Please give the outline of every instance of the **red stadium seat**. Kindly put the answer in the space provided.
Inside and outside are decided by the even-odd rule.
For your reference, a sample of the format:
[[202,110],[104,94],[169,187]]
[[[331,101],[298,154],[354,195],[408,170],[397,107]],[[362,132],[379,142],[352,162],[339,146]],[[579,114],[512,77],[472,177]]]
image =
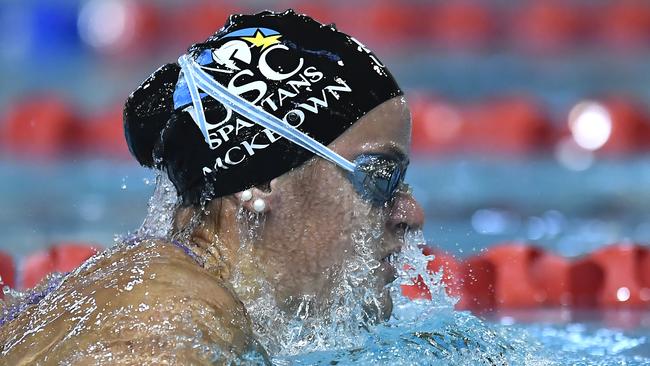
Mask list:
[[646,302],[650,302],[650,250],[646,248],[641,254],[638,259],[637,270],[637,275],[639,282],[641,285],[640,296],[641,300]]
[[575,308],[592,308],[598,306],[598,294],[602,289],[604,278],[604,274],[602,268],[589,259],[583,258],[571,263],[569,274],[569,290],[571,297],[571,306]]
[[127,1],[127,10],[126,29],[116,43],[114,49],[120,56],[119,60],[123,60],[124,57],[146,57],[154,49],[160,46],[167,47],[163,32],[165,28],[161,20],[162,16],[160,8],[152,4],[144,2],[137,2]]
[[85,121],[79,126],[80,136],[79,146],[86,152],[103,156],[125,158],[130,157],[124,134],[122,114],[122,104],[97,115],[96,117]]
[[119,61],[123,62],[125,58],[132,58],[150,54],[158,41],[166,40],[165,36],[160,34],[161,27],[159,7],[143,2],[104,0],[84,2],[79,12],[78,27],[79,34],[88,46],[102,54],[112,56],[119,56]]
[[89,258],[96,254],[98,250],[97,247],[85,244],[73,243],[67,243],[63,244],[58,244],[50,249],[51,256],[55,259],[55,271],[66,272],[72,271]]
[[15,287],[15,265],[13,259],[9,254],[0,251],[0,299],[3,298],[3,294],[2,290],[5,286],[9,286],[11,288]]
[[337,22],[337,17],[334,13],[338,10],[326,2],[320,3],[307,0],[290,0],[278,8],[294,9],[298,13],[303,13],[324,24],[335,23]]
[[606,16],[598,17],[598,21],[596,25],[600,38],[612,46],[630,51],[645,49],[650,32],[650,6],[647,2],[631,0],[616,0],[608,3],[598,11],[602,14],[606,14]]
[[[639,245],[619,244],[605,247],[572,262],[562,257],[522,243],[513,242],[493,246],[481,255],[469,258],[461,263],[449,255],[427,246],[423,247],[423,254],[437,256],[428,262],[427,269],[432,274],[444,268],[442,280],[446,285],[448,294],[461,297],[457,308],[481,313],[501,309],[541,307],[558,307],[587,308],[650,307],[650,249]],[[431,299],[431,294],[423,278],[419,276],[410,284],[401,286],[403,294],[412,299]]]
[[565,49],[584,38],[588,30],[589,18],[585,16],[585,10],[578,7],[574,4],[558,0],[537,0],[524,3],[512,11],[509,34],[513,35],[517,44],[526,51],[539,52],[552,52]]
[[631,306],[636,307],[650,304],[650,300],[642,295],[642,291],[645,287],[639,277],[639,273],[641,269],[642,261],[647,255],[648,249],[636,245],[628,244],[616,244],[598,250],[590,254],[586,259],[593,262],[602,269],[603,275],[603,281],[602,286],[599,290],[597,300],[600,306],[608,307]]
[[169,15],[171,17],[168,38],[179,44],[179,53],[184,51],[188,44],[203,41],[220,29],[226,22],[231,14],[241,13],[242,9],[232,1],[212,1],[206,0],[175,7]]
[[27,257],[23,264],[22,273],[23,277],[22,282],[22,288],[30,288],[36,285],[49,274],[55,272],[68,272],[73,270],[97,252],[97,248],[86,244],[64,243],[52,247],[48,250],[35,253]]
[[13,155],[30,157],[49,158],[55,157],[70,151],[72,142],[75,132],[77,117],[70,106],[58,98],[44,95],[33,95],[28,99],[13,103],[0,124],[0,146]]
[[506,243],[489,248],[483,256],[493,264],[495,276],[494,291],[496,306],[500,308],[510,308],[533,307],[542,303],[545,299],[545,294],[536,284],[531,275],[530,270],[532,266],[542,253],[539,249],[533,247],[522,243]]
[[647,141],[650,137],[650,125],[642,107],[633,101],[620,98],[608,98],[603,103],[611,116],[612,122],[612,129],[610,138],[600,151],[604,153],[618,154],[635,152],[648,147]]
[[55,262],[49,251],[41,251],[30,255],[25,259],[22,265],[22,288],[31,288],[38,284],[45,276],[55,271]]
[[639,279],[640,283],[642,283],[644,288],[650,288],[650,250],[648,247],[644,247],[645,251],[644,249],[640,254],[638,260],[639,260],[638,265],[638,273],[637,275]]
[[413,120],[413,148],[415,153],[443,153],[465,151],[472,153],[483,152],[511,155],[518,155],[535,152],[547,148],[555,138],[555,133],[541,106],[526,97],[513,97],[507,96],[460,108],[452,104],[421,94],[408,96]]
[[566,306],[570,305],[571,298],[570,291],[570,272],[571,264],[567,259],[558,255],[546,252],[541,252],[530,265],[529,274],[531,282],[535,288],[539,290],[540,299],[540,303],[546,306]]
[[371,49],[380,52],[396,52],[393,48],[395,44],[403,45],[419,41],[423,31],[423,21],[420,20],[423,16],[418,7],[409,2],[396,3],[388,0],[381,1],[356,3],[349,2],[344,9],[339,10],[336,15],[336,25],[342,31],[353,36]]
[[495,34],[496,29],[495,14],[491,14],[488,8],[480,2],[463,0],[459,1],[440,2],[430,8],[427,24],[429,34],[436,44],[451,48],[473,48],[485,46]]
[[411,2],[402,2],[397,4],[393,1],[388,0],[371,2],[373,5],[369,8],[367,14],[364,18],[364,22],[368,22],[366,31],[369,32],[368,36],[375,40],[376,46],[385,48],[390,47],[386,43],[398,43],[403,45],[420,41],[421,35],[424,28],[424,19],[419,7],[417,7]]
[[412,145],[415,153],[445,153],[462,150],[463,141],[463,133],[466,127],[465,119],[461,110],[455,105],[421,94],[414,94],[408,97],[413,122]]
[[496,281],[496,270],[494,265],[488,260],[481,256],[475,256],[467,259],[463,264],[461,281],[462,285],[462,296],[456,308],[478,312],[492,311],[496,309],[495,291]]
[[467,108],[465,114],[466,124],[463,132],[464,146],[467,151],[474,152],[489,152],[501,154],[507,154],[515,156],[538,151],[548,146],[553,137],[553,129],[541,107],[527,97],[506,97],[490,100]]

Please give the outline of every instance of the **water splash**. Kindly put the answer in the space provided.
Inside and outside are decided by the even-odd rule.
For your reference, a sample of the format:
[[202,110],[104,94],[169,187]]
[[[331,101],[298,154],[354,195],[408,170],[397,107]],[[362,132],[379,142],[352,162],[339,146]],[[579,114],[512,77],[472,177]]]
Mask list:
[[169,236],[172,228],[172,224],[175,210],[178,204],[178,196],[175,188],[173,184],[169,179],[166,174],[160,173],[156,175],[156,187],[154,192],[149,201],[147,215],[139,230],[135,233],[137,237],[153,237],[164,238]]
[[[522,338],[516,340],[503,329],[489,325],[469,313],[455,311],[453,307],[457,300],[448,296],[441,281],[442,273],[430,274],[426,269],[427,262],[432,257],[425,257],[419,247],[424,243],[422,232],[406,232],[403,250],[392,260],[398,269],[398,279],[389,286],[393,299],[394,307],[390,319],[386,322],[373,325],[360,326],[359,317],[354,317],[350,327],[350,318],[346,319],[349,328],[342,332],[338,329],[321,326],[318,333],[324,347],[315,347],[312,343],[291,354],[279,354],[272,360],[279,365],[337,365],[360,364],[393,365],[401,364],[418,365],[429,365],[433,363],[443,365],[471,365],[536,364],[543,365],[554,364],[551,360],[534,356],[536,348]],[[410,284],[416,276],[421,276],[429,288],[433,299],[412,301],[401,295],[400,284]],[[364,297],[376,296],[370,292],[359,293],[358,278],[351,272],[351,286],[345,294],[345,306],[356,307]],[[362,278],[368,274],[362,271]]]

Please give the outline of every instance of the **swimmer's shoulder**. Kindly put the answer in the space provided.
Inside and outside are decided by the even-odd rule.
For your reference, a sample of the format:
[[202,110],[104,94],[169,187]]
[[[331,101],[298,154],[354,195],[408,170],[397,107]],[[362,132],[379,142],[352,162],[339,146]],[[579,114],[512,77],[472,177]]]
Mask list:
[[[150,239],[130,248],[126,248],[122,258],[128,264],[118,277],[118,295],[113,301],[113,308],[118,312],[122,309],[138,309],[120,321],[122,327],[140,329],[137,336],[133,336],[133,341],[142,343],[144,339],[158,340],[172,334],[175,339],[183,339],[188,343],[176,348],[175,354],[168,357],[180,357],[179,360],[188,359],[225,359],[238,356],[249,352],[258,352],[264,356],[264,351],[255,343],[250,320],[244,306],[230,289],[214,274],[205,269],[181,247],[165,240],[157,239]],[[140,327],[131,327],[127,325],[140,323]]]
[[143,271],[142,278],[145,282],[149,292],[155,291],[166,296],[180,297],[196,299],[215,305],[225,310],[230,309],[234,311],[244,310],[244,306],[230,289],[216,274],[204,269],[195,256],[185,248],[163,239],[147,239],[132,248],[126,249],[123,258],[130,263],[130,269],[125,273],[127,278],[134,277],[128,272]]
[[[231,325],[246,330],[250,329],[250,323],[243,304],[225,283],[216,275],[204,269],[196,259],[181,247],[163,239],[147,239],[132,247],[126,247],[103,268],[122,268],[118,271],[112,270],[108,272],[115,275],[110,279],[117,294],[112,305],[121,307],[142,303],[154,305],[165,303],[170,305],[158,311],[174,311],[197,307],[210,311],[213,315],[225,320]],[[115,296],[115,291],[109,291],[109,296]]]
[[[264,351],[255,342],[249,318],[242,303],[217,277],[204,269],[181,248],[171,243],[156,239],[107,251],[71,274],[54,293],[42,300],[48,302],[23,313],[11,325],[12,331],[0,338],[10,339],[22,334],[20,342],[2,350],[7,352],[6,359],[14,364],[29,364],[46,360],[67,364],[103,364],[97,360],[110,359],[105,364],[165,363],[180,364],[215,364],[250,353],[259,354],[262,359],[266,358]],[[48,319],[53,319],[39,333],[30,328],[35,324],[42,324]]]
[[194,257],[187,253],[182,247],[161,239],[152,239],[141,243],[134,248],[128,250],[125,256],[131,264],[121,279],[124,286],[134,279],[133,273],[141,273],[141,283],[133,287],[132,294],[125,297],[122,307],[146,304],[155,311],[156,316],[163,315],[178,322],[183,318],[191,323],[176,324],[177,328],[182,328],[191,333],[196,329],[210,342],[217,343],[224,347],[242,351],[251,346],[250,342],[253,337],[250,320],[243,304],[221,279],[201,266]]

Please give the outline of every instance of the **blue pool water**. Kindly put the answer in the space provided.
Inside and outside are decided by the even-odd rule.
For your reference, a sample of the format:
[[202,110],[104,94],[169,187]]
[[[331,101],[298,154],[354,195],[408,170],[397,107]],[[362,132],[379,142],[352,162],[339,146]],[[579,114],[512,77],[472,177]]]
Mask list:
[[[650,365],[649,328],[628,331],[606,328],[602,324],[578,323],[555,325],[539,323],[502,325],[498,323],[486,323],[465,313],[453,313],[436,309],[425,314],[428,320],[410,324],[395,320],[375,328],[368,335],[364,346],[354,350],[333,350],[286,358],[286,364],[319,365],[383,364],[388,365],[430,365],[435,364],[464,365]],[[397,309],[397,316],[415,312],[421,315],[422,308]]]

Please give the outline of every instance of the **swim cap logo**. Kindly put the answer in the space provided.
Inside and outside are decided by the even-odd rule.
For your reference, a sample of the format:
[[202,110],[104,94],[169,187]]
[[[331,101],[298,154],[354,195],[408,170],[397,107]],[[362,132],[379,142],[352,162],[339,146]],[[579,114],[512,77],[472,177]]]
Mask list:
[[[316,115],[328,106],[333,97],[336,101],[341,98],[340,93],[348,93],[352,91],[345,80],[338,77],[328,77],[314,66],[307,65],[300,53],[281,42],[283,36],[277,31],[266,28],[245,28],[226,34],[220,38],[221,44],[215,48],[203,50],[195,59],[202,69],[208,72],[231,92],[264,109],[290,125],[297,128],[303,124],[309,114]],[[279,140],[280,137],[267,128],[246,139],[237,138],[242,132],[256,124],[240,116],[233,117],[233,112],[225,106],[225,115],[218,121],[208,121],[204,127],[199,125],[184,78],[180,77],[174,93],[175,108],[188,112],[204,134],[205,140],[212,150],[225,149],[212,166],[202,168],[205,175],[237,165]],[[201,93],[201,98],[206,98],[207,94]],[[227,146],[235,141],[235,146]],[[339,67],[344,64],[339,60]]]
[[262,48],[263,50],[272,45],[279,43],[279,38],[282,36],[278,34],[266,36],[260,29],[257,29],[254,37],[242,37],[242,39],[248,41],[254,45]]

